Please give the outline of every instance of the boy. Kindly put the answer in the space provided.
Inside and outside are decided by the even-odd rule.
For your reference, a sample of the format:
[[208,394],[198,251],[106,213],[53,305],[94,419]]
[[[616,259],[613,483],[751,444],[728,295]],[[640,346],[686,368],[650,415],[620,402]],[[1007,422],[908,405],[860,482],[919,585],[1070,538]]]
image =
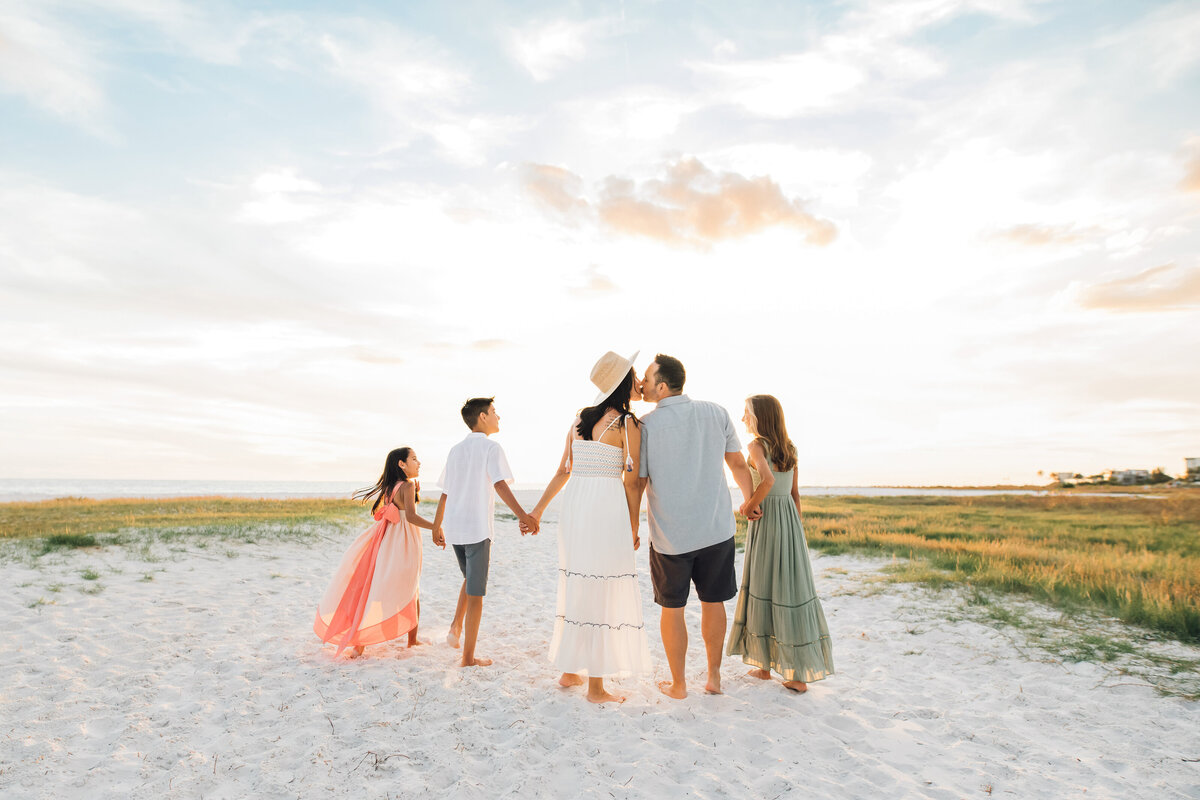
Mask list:
[[490,562],[490,547],[494,529],[494,498],[497,493],[518,518],[524,535],[526,529],[537,534],[538,522],[519,505],[508,485],[513,476],[501,446],[487,437],[499,431],[500,417],[493,404],[493,398],[471,398],[461,408],[462,419],[471,432],[449,451],[439,483],[443,491],[435,517],[435,527],[444,527],[446,542],[452,545],[464,578],[454,618],[446,639],[454,647],[459,647],[459,636],[464,634],[460,667],[492,665],[491,659],[475,657],[475,650]]

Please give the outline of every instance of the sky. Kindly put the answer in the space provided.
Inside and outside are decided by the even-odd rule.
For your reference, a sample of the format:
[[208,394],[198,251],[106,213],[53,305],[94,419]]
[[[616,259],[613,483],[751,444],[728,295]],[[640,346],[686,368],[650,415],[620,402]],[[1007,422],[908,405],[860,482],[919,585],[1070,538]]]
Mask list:
[[375,481],[391,447],[415,446],[432,482],[448,449],[466,433],[458,409],[467,397],[495,395],[503,444],[519,483],[548,480],[575,412],[594,398],[588,372],[603,352],[639,353],[639,372],[661,351],[685,363],[688,396],[725,405],[738,426],[746,396],[770,392],[783,403],[805,485],[1040,484],[1049,472],[1162,467],[1175,475],[1200,447],[1200,3],[1098,0],[849,0],[845,2],[337,3],[140,0],[6,0],[0,7],[0,477]]

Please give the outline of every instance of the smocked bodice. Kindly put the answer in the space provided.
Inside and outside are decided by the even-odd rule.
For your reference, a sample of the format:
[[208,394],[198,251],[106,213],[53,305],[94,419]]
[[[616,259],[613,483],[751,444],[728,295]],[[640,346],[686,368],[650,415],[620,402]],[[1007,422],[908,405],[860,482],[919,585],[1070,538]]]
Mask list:
[[[793,481],[793,470],[788,470],[784,472],[778,472],[771,469],[775,481],[770,490],[767,497],[790,497]],[[762,477],[752,464],[748,464],[751,475],[753,488],[756,489],[762,481]]]
[[579,439],[574,439],[571,444],[572,477],[606,477],[621,478],[624,465],[624,452],[622,448],[604,443]]

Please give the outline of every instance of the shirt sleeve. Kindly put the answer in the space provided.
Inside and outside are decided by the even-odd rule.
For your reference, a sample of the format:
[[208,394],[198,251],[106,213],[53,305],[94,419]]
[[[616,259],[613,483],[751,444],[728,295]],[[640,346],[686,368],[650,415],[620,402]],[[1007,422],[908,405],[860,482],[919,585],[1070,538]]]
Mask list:
[[501,446],[497,443],[488,453],[487,468],[489,483],[493,485],[498,482],[503,481],[511,483],[514,479],[511,469]]
[[724,425],[724,431],[726,439],[725,444],[725,453],[740,452],[742,447],[728,411],[722,408],[722,413]]

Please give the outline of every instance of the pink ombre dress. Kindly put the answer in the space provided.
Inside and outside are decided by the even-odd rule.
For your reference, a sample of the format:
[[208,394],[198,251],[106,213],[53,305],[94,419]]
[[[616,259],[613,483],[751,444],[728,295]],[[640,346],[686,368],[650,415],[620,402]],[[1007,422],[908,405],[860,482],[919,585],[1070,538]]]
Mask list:
[[418,617],[419,579],[422,563],[422,545],[419,530],[408,522],[390,499],[375,512],[376,523],[358,536],[345,553],[318,607],[313,627],[320,640],[337,644],[336,656],[345,648],[376,644],[400,637],[417,625]]

